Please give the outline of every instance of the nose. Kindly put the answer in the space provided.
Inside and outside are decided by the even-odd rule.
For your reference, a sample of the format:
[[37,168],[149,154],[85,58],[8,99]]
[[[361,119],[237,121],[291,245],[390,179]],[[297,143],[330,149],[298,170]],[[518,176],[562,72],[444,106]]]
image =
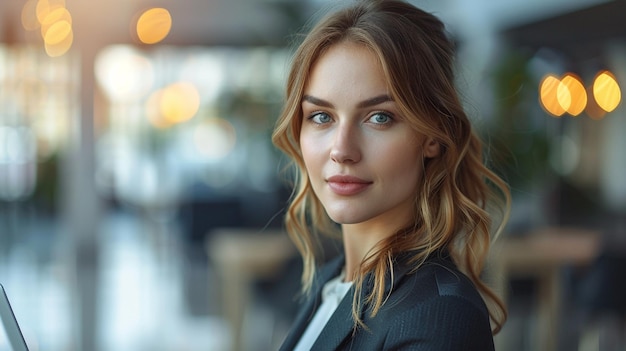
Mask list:
[[360,161],[361,157],[361,153],[358,138],[358,132],[353,126],[340,124],[336,130],[330,154],[331,160],[337,163],[356,163]]

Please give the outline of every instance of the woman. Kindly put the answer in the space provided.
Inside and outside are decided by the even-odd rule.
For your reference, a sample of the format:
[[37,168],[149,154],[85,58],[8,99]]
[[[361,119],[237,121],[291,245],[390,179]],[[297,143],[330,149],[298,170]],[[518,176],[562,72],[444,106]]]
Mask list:
[[[490,242],[500,231],[508,214],[509,194],[506,184],[483,165],[481,143],[472,130],[454,87],[453,48],[442,23],[434,16],[401,1],[370,0],[357,2],[322,19],[310,32],[296,51],[287,84],[287,101],[273,133],[273,142],[292,159],[296,167],[297,182],[286,217],[287,230],[302,256],[304,267],[302,279],[306,300],[280,350],[494,350],[491,323],[495,333],[499,330],[506,316],[504,304],[480,279]],[[321,258],[319,234],[336,234],[343,244],[343,254],[316,270],[316,264]],[[492,235],[492,220],[488,209],[502,209],[502,222]]]

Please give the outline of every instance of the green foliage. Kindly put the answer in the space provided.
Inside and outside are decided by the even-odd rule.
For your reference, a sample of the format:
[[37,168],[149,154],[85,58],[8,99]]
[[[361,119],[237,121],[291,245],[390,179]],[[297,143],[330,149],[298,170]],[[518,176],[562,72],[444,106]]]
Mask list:
[[546,129],[546,116],[538,110],[538,83],[529,72],[528,67],[529,56],[517,51],[509,51],[494,68],[492,74],[495,102],[494,114],[491,124],[488,129],[491,158],[498,167],[499,174],[509,182],[513,189],[524,189],[535,182],[541,180],[548,170],[549,142]]

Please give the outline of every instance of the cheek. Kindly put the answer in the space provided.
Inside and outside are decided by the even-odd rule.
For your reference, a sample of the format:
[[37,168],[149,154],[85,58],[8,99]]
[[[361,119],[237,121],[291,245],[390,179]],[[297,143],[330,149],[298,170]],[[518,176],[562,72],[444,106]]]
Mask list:
[[411,184],[417,184],[421,178],[422,168],[422,162],[421,153],[418,147],[409,147],[409,143],[395,143],[389,147],[384,149],[378,156],[381,165],[385,165],[384,167],[380,167],[380,169],[384,169],[389,177],[393,177],[402,181],[404,185]]
[[317,144],[314,139],[309,137],[308,138],[306,134],[302,134],[300,138],[300,148],[305,167],[310,175],[315,175],[319,161],[320,157],[320,150]]

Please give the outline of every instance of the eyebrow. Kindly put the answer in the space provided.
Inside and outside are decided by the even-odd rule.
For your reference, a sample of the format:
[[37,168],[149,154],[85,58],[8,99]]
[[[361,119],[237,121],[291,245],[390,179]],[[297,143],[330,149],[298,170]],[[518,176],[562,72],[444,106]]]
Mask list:
[[[384,94],[382,95],[376,96],[362,101],[357,104],[357,108],[363,108],[375,106],[385,102],[389,102],[394,100],[388,95]],[[304,95],[302,99],[303,100],[321,107],[334,108],[333,104],[325,100],[309,95]]]

